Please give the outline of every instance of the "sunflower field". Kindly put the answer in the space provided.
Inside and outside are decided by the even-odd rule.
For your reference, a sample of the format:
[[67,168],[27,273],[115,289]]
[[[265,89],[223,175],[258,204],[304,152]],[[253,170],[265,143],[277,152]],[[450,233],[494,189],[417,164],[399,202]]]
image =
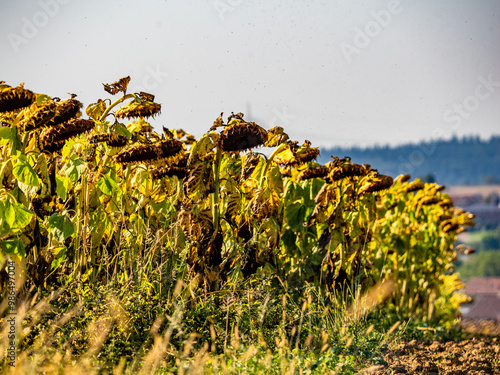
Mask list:
[[[126,93],[130,76],[109,84],[104,84],[104,90],[115,99],[100,99],[85,108],[74,96],[63,100],[0,82],[0,283],[3,296],[0,313],[5,330],[9,309],[7,294],[13,279],[6,265],[15,264],[16,303],[23,316],[16,329],[16,349],[19,358],[37,358],[40,349],[69,366],[61,347],[71,351],[70,358],[91,358],[103,368],[152,369],[175,367],[180,372],[179,358],[187,359],[186,346],[217,353],[245,338],[273,351],[286,341],[292,347],[319,347],[317,353],[326,353],[334,334],[325,336],[325,320],[343,321],[342,315],[351,314],[353,322],[376,311],[391,311],[395,320],[408,319],[449,325],[454,321],[459,305],[468,298],[458,292],[462,285],[453,264],[462,248],[454,248],[457,234],[474,225],[473,215],[455,206],[439,184],[411,180],[410,175],[390,176],[380,174],[368,164],[356,165],[348,157],[333,157],[325,166],[314,162],[320,151],[308,141],[292,141],[282,127],[266,129],[234,112],[225,120],[222,112],[199,140],[182,129],[164,129],[158,134],[146,120],[160,113],[161,106],[150,93]],[[7,367],[6,344],[0,343],[0,363]],[[267,156],[259,151],[260,145],[270,150]],[[170,359],[167,352],[181,347]]]

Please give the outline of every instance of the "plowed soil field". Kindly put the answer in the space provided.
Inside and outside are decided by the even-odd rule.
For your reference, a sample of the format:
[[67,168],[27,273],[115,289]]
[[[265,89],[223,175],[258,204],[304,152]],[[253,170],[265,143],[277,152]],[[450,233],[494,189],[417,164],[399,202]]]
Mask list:
[[461,375],[474,374],[500,374],[500,324],[491,322],[462,322],[462,329],[466,332],[465,339],[444,341],[420,341],[414,340],[395,344],[391,347],[384,350],[384,359],[386,364],[369,367],[363,370],[362,374],[433,374]]

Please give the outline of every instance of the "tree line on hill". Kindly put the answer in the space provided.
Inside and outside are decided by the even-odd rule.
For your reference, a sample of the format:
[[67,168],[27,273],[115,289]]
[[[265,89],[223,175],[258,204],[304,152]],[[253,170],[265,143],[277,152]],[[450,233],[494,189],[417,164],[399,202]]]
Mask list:
[[323,164],[331,160],[330,155],[342,157],[349,156],[354,163],[368,163],[381,173],[396,176],[400,174],[409,174],[414,178],[420,178],[428,182],[436,181],[440,184],[453,186],[466,185],[500,184],[500,136],[493,136],[488,140],[482,140],[477,136],[467,136],[462,138],[454,137],[449,140],[440,140],[392,147],[386,146],[376,146],[368,148],[352,147],[345,148],[343,147],[323,148],[317,162]]

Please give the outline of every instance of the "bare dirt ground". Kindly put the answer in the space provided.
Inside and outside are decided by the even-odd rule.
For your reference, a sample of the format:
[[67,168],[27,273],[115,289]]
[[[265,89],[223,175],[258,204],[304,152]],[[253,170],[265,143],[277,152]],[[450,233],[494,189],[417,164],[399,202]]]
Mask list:
[[464,339],[457,341],[420,341],[414,340],[407,342],[402,342],[385,350],[384,357],[386,364],[373,366],[363,370],[362,374],[445,374],[453,375],[480,374],[500,374],[500,324],[491,322],[463,322],[462,329],[467,332]]

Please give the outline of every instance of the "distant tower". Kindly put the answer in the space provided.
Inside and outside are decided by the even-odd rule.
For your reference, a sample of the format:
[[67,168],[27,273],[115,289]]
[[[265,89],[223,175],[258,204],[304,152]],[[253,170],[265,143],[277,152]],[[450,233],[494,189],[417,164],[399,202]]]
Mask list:
[[246,105],[246,109],[244,113],[245,117],[244,117],[246,121],[252,121],[251,107],[251,103],[249,102],[247,102]]

